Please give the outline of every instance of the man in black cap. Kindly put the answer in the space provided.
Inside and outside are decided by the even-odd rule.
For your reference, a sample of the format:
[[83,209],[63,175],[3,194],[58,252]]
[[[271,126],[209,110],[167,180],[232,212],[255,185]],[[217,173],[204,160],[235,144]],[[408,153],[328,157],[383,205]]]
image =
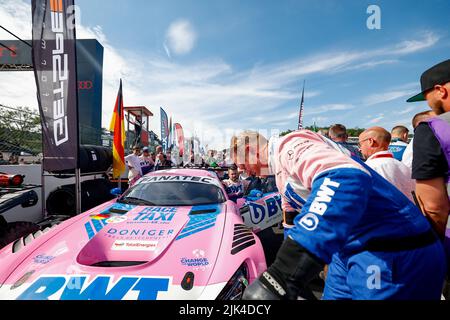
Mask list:
[[450,257],[450,229],[446,229],[450,208],[450,102],[450,59],[436,65],[423,73],[421,80],[422,92],[408,100],[408,102],[426,101],[437,116],[420,123],[416,129],[413,148],[413,160],[412,177],[417,180],[416,189],[417,198],[421,208],[428,218],[440,237],[445,240],[448,257]]

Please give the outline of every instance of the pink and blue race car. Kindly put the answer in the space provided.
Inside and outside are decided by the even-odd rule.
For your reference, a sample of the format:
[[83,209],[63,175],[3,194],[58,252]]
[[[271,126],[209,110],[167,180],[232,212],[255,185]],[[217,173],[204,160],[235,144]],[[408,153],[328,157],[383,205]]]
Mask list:
[[261,241],[253,231],[266,229],[281,220],[280,200],[278,193],[272,193],[254,202],[248,202],[238,205],[228,199],[221,181],[214,172],[194,169],[172,169],[147,174],[121,196],[84,213],[46,229],[32,233],[11,243],[0,251],[0,299],[102,300],[207,299],[239,299],[248,283],[252,281],[266,269],[266,261]]

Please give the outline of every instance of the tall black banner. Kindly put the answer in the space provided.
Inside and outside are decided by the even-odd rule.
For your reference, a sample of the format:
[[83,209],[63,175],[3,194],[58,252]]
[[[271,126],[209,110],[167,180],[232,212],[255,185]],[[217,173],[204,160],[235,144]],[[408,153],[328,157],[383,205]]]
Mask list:
[[78,128],[77,77],[75,17],[74,0],[32,0],[33,44],[33,61],[43,136],[44,171],[57,171],[78,168],[79,135]]

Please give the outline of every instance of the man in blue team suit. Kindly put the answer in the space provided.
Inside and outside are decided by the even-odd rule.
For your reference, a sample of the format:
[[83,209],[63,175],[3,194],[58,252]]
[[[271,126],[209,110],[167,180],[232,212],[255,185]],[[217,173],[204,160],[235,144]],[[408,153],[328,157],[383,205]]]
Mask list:
[[[395,187],[359,160],[350,158],[341,148],[322,136],[307,130],[302,130],[290,134],[279,142],[274,155],[274,161],[268,165],[276,175],[277,185],[283,197],[284,224],[287,229],[287,237],[280,249],[274,263],[244,291],[244,299],[255,300],[297,299],[298,295],[323,268],[325,264],[329,264],[328,274],[323,299],[337,299],[382,300],[386,299],[407,300],[436,300],[440,299],[447,267],[443,247],[427,220],[415,205]],[[249,139],[243,137],[234,139],[234,149],[242,148],[248,156],[244,167],[257,171],[267,163],[268,151],[263,138]],[[257,158],[256,164],[247,162],[252,156]],[[259,146],[249,145],[252,140],[259,141]]]

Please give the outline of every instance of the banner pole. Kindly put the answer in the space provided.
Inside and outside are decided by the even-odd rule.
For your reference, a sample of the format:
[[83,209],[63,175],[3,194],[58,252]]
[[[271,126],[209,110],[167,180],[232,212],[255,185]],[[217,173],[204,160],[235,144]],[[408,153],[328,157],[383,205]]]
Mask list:
[[42,211],[42,215],[43,219],[46,219],[47,217],[46,207],[45,188],[45,176],[43,159],[42,158],[41,165],[41,197]]
[[81,172],[80,168],[76,168],[75,171],[75,177],[76,199],[76,215],[79,215],[81,212],[81,187],[80,180],[81,180],[80,176],[80,172]]

